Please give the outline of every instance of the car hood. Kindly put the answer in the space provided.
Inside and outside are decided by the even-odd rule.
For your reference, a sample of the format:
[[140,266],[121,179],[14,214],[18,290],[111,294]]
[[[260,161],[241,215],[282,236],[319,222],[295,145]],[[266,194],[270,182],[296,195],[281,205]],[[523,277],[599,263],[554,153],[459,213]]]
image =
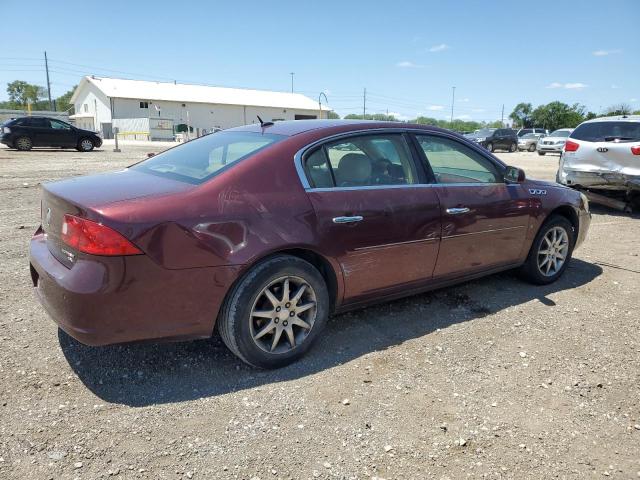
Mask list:
[[87,207],[96,207],[131,199],[170,194],[192,189],[193,185],[129,169],[119,171],[94,175],[82,176],[44,184],[42,188],[76,205]]
[[567,142],[565,141],[569,138],[567,137],[556,137],[546,136],[548,137],[544,137],[540,140],[547,141],[552,141],[555,143],[559,142],[557,141],[562,141]]

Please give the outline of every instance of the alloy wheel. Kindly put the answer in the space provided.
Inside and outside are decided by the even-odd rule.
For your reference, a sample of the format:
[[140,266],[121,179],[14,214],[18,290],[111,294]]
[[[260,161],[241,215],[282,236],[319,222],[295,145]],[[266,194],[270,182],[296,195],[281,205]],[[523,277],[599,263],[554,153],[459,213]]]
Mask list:
[[83,151],[88,151],[92,150],[93,146],[93,143],[88,139],[84,139],[80,142],[80,146]]
[[538,270],[545,276],[550,277],[558,273],[566,261],[569,249],[569,236],[567,232],[563,227],[555,226],[548,231],[543,238],[540,244],[537,257]]
[[317,314],[316,295],[310,284],[300,277],[290,276],[284,276],[273,281],[263,289],[257,297],[250,314],[250,331],[252,339],[259,348],[268,353],[277,354],[288,353],[304,342],[313,327]]
[[16,141],[15,145],[18,150],[27,150],[31,149],[32,145],[32,143],[30,139],[26,137],[21,137],[16,140]]

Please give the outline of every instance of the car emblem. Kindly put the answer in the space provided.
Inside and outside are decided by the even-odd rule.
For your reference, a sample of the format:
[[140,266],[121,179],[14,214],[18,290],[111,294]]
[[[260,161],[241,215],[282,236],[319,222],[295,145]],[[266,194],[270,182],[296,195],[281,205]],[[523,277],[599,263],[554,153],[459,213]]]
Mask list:
[[532,195],[546,195],[547,193],[547,191],[546,190],[538,189],[529,189],[529,193]]
[[602,153],[607,152],[608,152],[608,148],[604,147],[599,147],[598,146],[597,151]]
[[47,210],[44,221],[44,225],[47,227],[49,227],[51,218],[51,209],[49,208],[47,208]]

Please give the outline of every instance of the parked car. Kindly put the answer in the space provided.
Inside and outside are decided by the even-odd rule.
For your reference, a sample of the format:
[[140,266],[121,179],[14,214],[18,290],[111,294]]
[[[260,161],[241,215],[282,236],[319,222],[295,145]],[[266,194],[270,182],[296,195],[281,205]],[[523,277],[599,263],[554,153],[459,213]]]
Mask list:
[[537,151],[539,155],[544,155],[547,153],[561,153],[567,139],[573,130],[569,128],[562,128],[554,131],[542,140],[537,143]]
[[168,150],[121,171],[46,183],[42,187],[42,223],[30,242],[31,277],[41,303],[63,330],[85,344],[96,345],[151,339],[187,339],[211,337],[215,326],[229,349],[250,365],[268,368],[286,365],[303,355],[320,335],[329,315],[514,268],[532,283],[549,284],[565,272],[573,251],[584,240],[590,221],[588,203],[581,193],[558,184],[526,179],[523,170],[508,166],[475,143],[449,131],[432,127],[384,122],[309,120],[239,127],[208,135]]
[[544,135],[548,135],[549,131],[546,129],[536,127],[534,128],[523,128],[519,129],[517,133],[518,137],[521,137],[528,134],[532,133]]
[[474,133],[473,140],[483,146],[489,151],[492,152],[499,149],[511,152],[517,151],[518,145],[518,138],[514,130],[508,129],[487,129],[481,129]]
[[587,189],[628,202],[635,208],[640,209],[640,116],[636,115],[597,118],[583,122],[571,134],[567,140],[560,160],[557,181],[562,184]]
[[531,152],[535,152],[537,144],[540,139],[544,137],[544,134],[540,133],[529,133],[524,135],[518,139],[518,149],[522,151],[525,150]]
[[30,150],[34,147],[50,147],[75,148],[80,151],[88,152],[102,145],[102,140],[99,135],[91,131],[78,128],[58,119],[44,117],[30,116],[10,120],[2,124],[0,142],[12,148],[24,151]]

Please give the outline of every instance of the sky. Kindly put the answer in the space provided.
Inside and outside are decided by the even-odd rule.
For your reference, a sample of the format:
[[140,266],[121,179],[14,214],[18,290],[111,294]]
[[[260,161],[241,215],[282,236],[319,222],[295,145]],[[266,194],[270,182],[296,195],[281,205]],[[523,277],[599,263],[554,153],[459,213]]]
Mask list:
[[338,114],[362,113],[364,88],[367,92],[367,113],[392,113],[404,120],[421,115],[445,119],[451,116],[452,90],[455,86],[454,118],[484,121],[500,120],[503,106],[505,119],[519,101],[531,102],[534,106],[556,100],[581,104],[598,113],[613,104],[626,103],[640,110],[640,0],[503,2],[499,1],[403,1],[389,2],[359,1],[221,1],[217,2],[121,1],[99,2],[75,1],[55,2],[34,0],[28,3],[33,15],[24,16],[24,4],[10,0],[0,0],[2,39],[0,46],[0,100],[7,100],[6,84],[16,78],[46,86],[43,52],[48,51],[52,96],[59,96],[77,84],[82,75],[89,75],[290,91],[293,71],[293,90],[315,99],[324,91],[331,106]]

